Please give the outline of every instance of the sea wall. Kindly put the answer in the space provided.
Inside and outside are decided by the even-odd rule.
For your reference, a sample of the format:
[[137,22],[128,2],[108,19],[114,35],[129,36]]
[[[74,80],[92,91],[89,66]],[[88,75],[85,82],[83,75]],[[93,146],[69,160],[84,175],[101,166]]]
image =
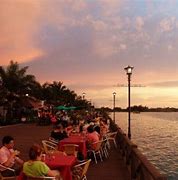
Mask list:
[[145,155],[143,155],[139,149],[138,150],[137,145],[132,142],[126,135],[122,130],[123,129],[119,128],[111,119],[110,126],[111,130],[113,131],[117,131],[116,141],[121,154],[129,170],[130,174],[132,180],[167,180],[167,179],[166,175],[161,174],[159,170],[149,161],[148,160]]

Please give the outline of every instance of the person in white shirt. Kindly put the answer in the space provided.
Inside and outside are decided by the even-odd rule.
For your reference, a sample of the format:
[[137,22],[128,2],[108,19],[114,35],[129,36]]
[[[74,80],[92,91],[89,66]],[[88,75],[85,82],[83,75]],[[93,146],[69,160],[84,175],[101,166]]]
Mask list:
[[[13,149],[14,147],[14,138],[10,136],[4,136],[2,140],[2,142],[3,146],[0,149],[0,164],[2,164],[4,166],[9,167],[15,170],[16,175],[18,175],[22,169],[23,165],[23,160],[22,160],[17,156],[21,153],[18,151]],[[0,170],[2,175],[5,176],[14,176],[14,173],[11,171],[7,169],[5,169],[1,167]]]

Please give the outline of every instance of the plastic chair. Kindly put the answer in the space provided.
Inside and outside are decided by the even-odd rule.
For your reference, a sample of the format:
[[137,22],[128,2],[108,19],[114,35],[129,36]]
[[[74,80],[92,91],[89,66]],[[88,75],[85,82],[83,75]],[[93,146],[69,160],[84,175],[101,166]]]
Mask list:
[[26,180],[47,180],[45,179],[55,180],[57,178],[53,177],[44,176],[40,176],[34,177],[36,176],[30,177],[32,176],[26,176]]
[[1,170],[0,173],[0,178],[1,180],[5,180],[8,179],[6,180],[11,179],[16,179],[16,177],[15,170],[11,168],[5,166],[1,164],[0,163],[0,168],[3,168],[4,170],[8,170],[12,172],[14,175],[15,176],[12,176],[6,177],[2,175]]
[[57,144],[54,143],[50,141],[46,140],[42,140],[43,147],[46,154],[48,154],[52,151],[55,152],[53,151],[57,151],[58,147]]
[[64,152],[68,155],[74,155],[76,158],[77,156],[79,145],[73,144],[64,144],[62,147]]
[[115,146],[115,148],[117,148],[117,144],[115,139],[116,139],[117,132],[109,132],[111,133],[107,133],[105,136],[107,140],[108,147],[111,148],[110,141],[113,141]]
[[102,148],[101,144],[102,146],[102,141],[97,141],[99,142],[92,143],[92,145],[95,145],[95,149],[90,149],[86,152],[92,153],[94,157],[95,161],[96,165],[97,164],[97,160],[96,155],[99,155],[101,161],[103,161],[102,156]]
[[109,155],[107,147],[107,139],[103,139],[105,140],[102,140],[101,148],[101,152],[103,156],[105,156],[106,159],[107,157],[108,159]]
[[49,141],[50,141],[55,144],[58,145],[59,141],[56,140],[50,137],[49,136]]
[[72,172],[73,180],[77,179],[80,180],[87,180],[86,174],[88,170],[91,160],[91,159],[88,160],[82,163],[78,164],[73,167]]

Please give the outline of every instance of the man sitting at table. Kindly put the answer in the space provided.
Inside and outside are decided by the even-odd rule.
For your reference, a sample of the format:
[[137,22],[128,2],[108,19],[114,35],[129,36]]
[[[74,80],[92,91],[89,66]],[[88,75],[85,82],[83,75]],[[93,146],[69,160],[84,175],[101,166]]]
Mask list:
[[63,139],[68,137],[68,136],[65,130],[64,130],[62,125],[60,124],[56,126],[55,126],[54,130],[51,132],[51,136],[50,137],[55,140],[58,141],[62,140]]
[[59,171],[55,170],[51,170],[42,160],[42,149],[39,145],[35,144],[30,148],[29,152],[29,156],[30,160],[24,163],[23,168],[23,173],[27,176],[34,177],[43,176],[56,177],[56,180],[58,180],[60,179],[60,175]]
[[[11,168],[15,170],[16,175],[18,175],[22,169],[23,164],[23,160],[22,160],[17,156],[21,153],[18,151],[13,149],[14,147],[14,138],[10,136],[4,136],[2,140],[2,142],[3,146],[0,149],[0,164],[1,164],[7,167]],[[1,174],[6,177],[7,176],[14,176],[14,172],[8,169],[0,168]]]

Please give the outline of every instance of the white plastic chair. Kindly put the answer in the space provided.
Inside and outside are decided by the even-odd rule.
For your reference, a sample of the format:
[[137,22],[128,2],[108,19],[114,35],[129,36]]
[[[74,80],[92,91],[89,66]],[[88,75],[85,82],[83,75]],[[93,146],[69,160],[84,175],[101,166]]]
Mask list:
[[79,145],[73,144],[64,144],[62,147],[64,152],[68,155],[75,155],[73,156],[77,157]]
[[2,175],[1,170],[0,173],[0,179],[3,180],[4,180],[8,179],[6,180],[11,179],[16,179],[16,177],[15,170],[11,168],[5,166],[1,164],[0,163],[0,168],[2,168],[2,169],[11,171],[14,175],[15,176],[10,176],[6,177]]
[[94,149],[90,149],[86,152],[91,153],[92,153],[94,157],[95,161],[96,165],[97,164],[97,160],[96,155],[99,155],[101,161],[103,161],[102,156],[102,148],[101,144],[102,146],[102,141],[100,141],[90,144],[93,146],[94,144],[95,148]]
[[88,170],[91,160],[90,158],[89,160],[87,160],[84,162],[78,164],[73,167],[72,171],[73,177],[74,175],[73,179],[83,180],[87,180],[86,174]]
[[56,151],[58,148],[57,144],[54,143],[50,141],[46,140],[42,140],[43,147],[46,154],[50,153],[50,151]]
[[117,144],[115,138],[116,140],[117,131],[115,132],[111,132],[106,134],[105,136],[107,140],[108,146],[110,148],[111,148],[110,141],[114,141],[113,142],[115,146],[115,148],[117,148]]
[[109,157],[109,155],[107,147],[108,146],[107,143],[107,139],[103,139],[105,140],[102,140],[101,148],[101,152],[104,157],[107,158]]
[[48,180],[46,179],[52,180],[56,180],[56,178],[55,177],[41,176],[32,176],[34,177],[30,176],[26,176],[26,180]]

